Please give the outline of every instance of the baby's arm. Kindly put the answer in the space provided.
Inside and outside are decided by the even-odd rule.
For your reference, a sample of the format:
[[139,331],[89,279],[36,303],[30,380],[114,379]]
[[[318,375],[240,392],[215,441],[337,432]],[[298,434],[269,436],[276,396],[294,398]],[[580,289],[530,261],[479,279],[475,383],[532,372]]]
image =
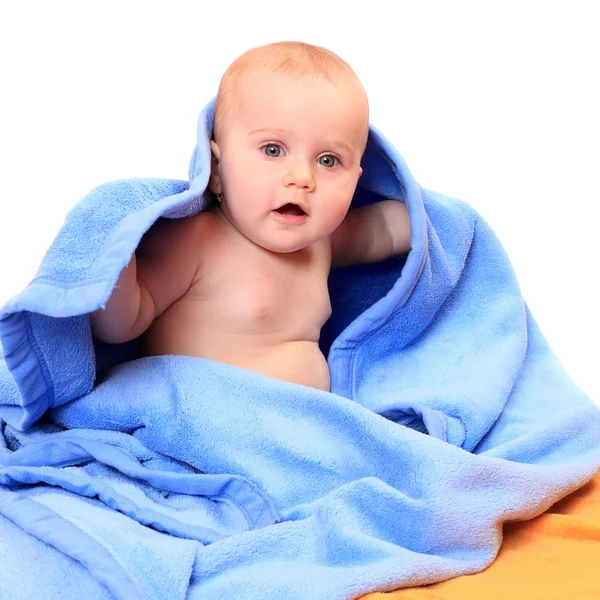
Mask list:
[[146,330],[155,318],[186,293],[195,281],[200,264],[197,240],[199,235],[197,218],[165,220],[158,223],[146,234],[128,265],[121,273],[114,289],[104,309],[99,309],[91,314],[92,333],[99,339],[111,343],[121,343],[136,338]]
[[404,202],[393,200],[385,200],[360,208],[350,210],[341,225],[331,234],[332,252],[332,267],[339,267],[354,264],[379,262],[388,258],[408,253],[410,249],[410,220],[408,210]]

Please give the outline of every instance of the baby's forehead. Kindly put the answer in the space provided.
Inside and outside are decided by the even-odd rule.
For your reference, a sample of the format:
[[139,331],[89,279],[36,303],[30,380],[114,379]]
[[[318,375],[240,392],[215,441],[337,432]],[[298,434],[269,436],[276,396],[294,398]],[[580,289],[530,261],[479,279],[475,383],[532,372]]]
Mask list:
[[340,74],[335,77],[331,76],[327,77],[316,72],[290,73],[284,73],[275,68],[262,65],[247,66],[238,75],[230,81],[231,88],[241,91],[246,87],[254,87],[258,82],[263,83],[267,83],[271,86],[289,86],[291,83],[296,84],[300,84],[307,87],[326,87],[331,86],[344,89],[353,88],[364,92],[364,88],[356,75],[349,73]]
[[[316,109],[324,107],[346,122],[351,121],[361,129],[368,130],[368,101],[364,89],[357,76],[345,74],[333,80],[309,74],[300,75],[279,73],[276,69],[260,66],[246,68],[229,81],[228,89],[223,90],[224,100],[220,117],[221,127],[240,126],[244,129],[253,129],[262,125],[267,112],[269,126],[273,128],[284,127],[275,122],[280,109],[282,114],[292,114],[295,108],[301,107],[301,114],[313,115],[312,106]],[[326,104],[319,102],[316,106],[312,104],[302,106],[301,102],[296,102],[299,96],[310,98],[313,91],[316,98],[327,98]],[[291,127],[288,119],[285,127]],[[254,121],[260,121],[258,126]]]
[[231,96],[236,102],[239,114],[242,109],[251,106],[249,102],[243,101],[252,97],[259,105],[294,106],[298,97],[310,98],[314,92],[314,98],[321,98],[325,94],[329,103],[333,102],[347,107],[349,103],[359,112],[363,108],[368,108],[368,103],[364,89],[357,77],[345,76],[334,81],[329,80],[323,77],[282,74],[276,71],[263,68],[248,69],[238,80]]

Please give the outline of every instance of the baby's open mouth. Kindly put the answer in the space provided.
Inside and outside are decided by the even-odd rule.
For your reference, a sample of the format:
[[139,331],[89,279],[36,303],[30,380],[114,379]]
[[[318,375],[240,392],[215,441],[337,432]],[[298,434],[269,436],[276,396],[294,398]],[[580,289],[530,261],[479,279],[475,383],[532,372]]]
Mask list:
[[274,211],[284,215],[295,215],[299,216],[307,214],[297,205],[292,203],[288,203],[277,209]]

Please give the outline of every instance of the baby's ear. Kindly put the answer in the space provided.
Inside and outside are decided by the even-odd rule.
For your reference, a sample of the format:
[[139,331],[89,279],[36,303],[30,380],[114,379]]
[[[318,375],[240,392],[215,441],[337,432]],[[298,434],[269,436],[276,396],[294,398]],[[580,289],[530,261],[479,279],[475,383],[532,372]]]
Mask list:
[[216,194],[222,193],[222,189],[219,170],[220,156],[220,150],[215,141],[211,139],[210,141],[211,157],[211,168],[208,186],[213,193]]

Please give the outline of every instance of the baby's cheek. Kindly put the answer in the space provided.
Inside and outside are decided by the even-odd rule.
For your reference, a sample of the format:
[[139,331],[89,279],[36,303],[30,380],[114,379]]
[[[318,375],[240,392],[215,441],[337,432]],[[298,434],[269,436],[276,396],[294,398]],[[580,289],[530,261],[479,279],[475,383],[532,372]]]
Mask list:
[[237,183],[246,193],[253,194],[257,196],[264,196],[273,185],[273,176],[262,172],[258,169],[252,167],[252,165],[247,165],[247,168],[243,168],[238,171]]
[[332,232],[339,226],[344,219],[349,209],[351,198],[349,200],[346,196],[330,198],[330,202],[328,202],[327,213],[325,219],[328,225],[328,229]]
[[257,187],[256,182],[253,181],[249,173],[246,172],[242,169],[236,169],[230,173],[226,179],[225,186],[228,198],[228,201],[237,203],[241,202],[245,204],[252,201],[252,197],[255,192]]

